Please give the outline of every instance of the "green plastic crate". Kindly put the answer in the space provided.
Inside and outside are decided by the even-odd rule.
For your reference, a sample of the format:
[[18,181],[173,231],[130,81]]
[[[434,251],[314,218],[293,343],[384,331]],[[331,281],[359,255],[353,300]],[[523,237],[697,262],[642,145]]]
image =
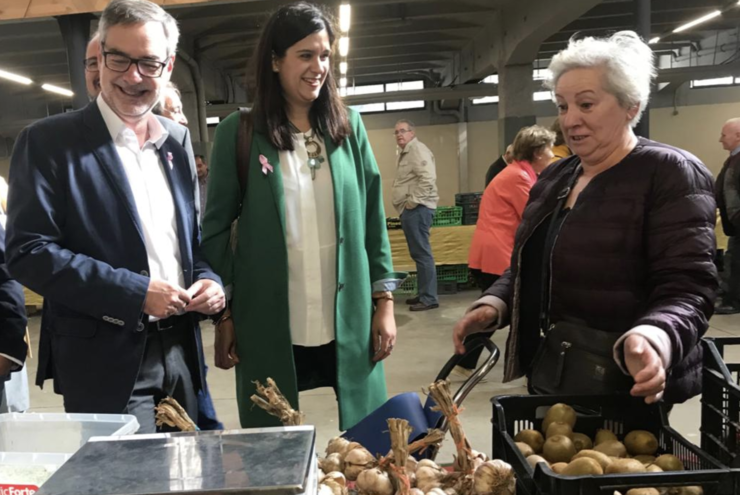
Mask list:
[[440,265],[436,267],[437,273],[437,281],[454,281],[463,284],[468,282],[469,274],[468,265]]
[[394,291],[395,294],[410,294],[415,295],[417,292],[417,277],[415,273],[410,273],[406,279],[403,282],[399,288]]
[[432,227],[453,226],[458,226],[462,225],[462,217],[463,211],[462,207],[437,207],[433,220]]

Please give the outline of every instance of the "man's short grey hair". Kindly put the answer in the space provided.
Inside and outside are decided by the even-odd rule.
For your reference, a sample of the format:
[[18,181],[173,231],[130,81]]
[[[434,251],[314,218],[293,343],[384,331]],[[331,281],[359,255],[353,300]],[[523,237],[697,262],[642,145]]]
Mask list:
[[562,75],[570,70],[582,68],[603,68],[605,73],[604,89],[615,96],[623,108],[639,107],[637,113],[630,123],[634,127],[639,121],[649,101],[652,80],[657,76],[652,49],[633,31],[620,31],[606,38],[588,37],[576,40],[571,38],[567,47],[552,58],[549,68],[550,73],[545,82],[545,87],[553,91]]
[[180,33],[175,19],[158,5],[146,0],[112,0],[101,14],[98,29],[100,36],[101,45],[105,44],[108,29],[113,26],[120,25],[129,25],[153,22],[157,22],[162,25],[167,39],[167,49],[168,57],[176,53]]
[[414,131],[415,131],[415,125],[412,121],[405,119],[399,119],[396,123],[396,125],[402,124],[406,124],[409,128],[409,130]]

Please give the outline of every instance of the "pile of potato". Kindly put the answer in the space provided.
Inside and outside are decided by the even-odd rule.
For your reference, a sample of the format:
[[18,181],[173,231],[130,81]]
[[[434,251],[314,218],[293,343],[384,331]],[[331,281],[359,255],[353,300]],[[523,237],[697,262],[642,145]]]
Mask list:
[[[574,431],[577,418],[576,412],[569,405],[559,403],[549,409],[542,423],[542,431],[530,430],[522,430],[515,435],[515,443],[533,470],[538,463],[543,462],[555,473],[570,476],[636,473],[648,473],[684,470],[684,465],[678,458],[670,454],[656,455],[659,446],[657,438],[650,432],[642,430],[630,431],[621,442],[612,431],[602,429],[598,430],[593,440],[586,435]],[[678,487],[660,491],[653,488],[642,488],[629,490],[626,495],[701,495],[704,491],[699,487]]]

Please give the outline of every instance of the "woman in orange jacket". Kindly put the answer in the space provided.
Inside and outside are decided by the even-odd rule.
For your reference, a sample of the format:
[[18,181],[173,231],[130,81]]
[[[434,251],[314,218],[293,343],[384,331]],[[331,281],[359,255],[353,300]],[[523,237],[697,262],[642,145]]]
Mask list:
[[[513,145],[514,161],[495,177],[486,188],[481,201],[478,219],[469,254],[469,268],[479,288],[484,291],[494,283],[509,266],[514,243],[515,234],[521,220],[523,211],[529,197],[529,193],[539,174],[551,163],[553,156],[552,148],[555,140],[555,133],[541,126],[535,125],[521,129],[515,138]],[[454,370],[458,375],[469,376],[475,368],[482,348],[464,358]]]

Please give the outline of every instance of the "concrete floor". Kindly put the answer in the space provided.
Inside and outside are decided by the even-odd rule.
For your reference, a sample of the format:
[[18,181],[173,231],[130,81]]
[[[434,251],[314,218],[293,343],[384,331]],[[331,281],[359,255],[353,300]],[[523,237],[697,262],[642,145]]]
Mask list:
[[[449,296],[440,296],[441,307],[436,310],[419,313],[410,313],[401,299],[396,307],[396,319],[398,327],[398,340],[394,354],[385,362],[389,394],[418,391],[429,385],[452,354],[451,331],[454,324],[477,294],[474,290]],[[462,422],[474,449],[491,453],[491,399],[494,395],[527,393],[522,379],[508,384],[502,384],[503,354],[501,360],[484,382],[478,385],[466,399]],[[213,327],[207,324],[203,329],[207,360],[210,367],[208,380],[220,420],[229,428],[239,428],[235,390],[234,372],[220,370],[213,366]],[[332,389],[319,389],[301,394],[301,407],[307,418],[307,423],[317,426],[318,446],[322,450],[330,438],[339,434],[336,403]],[[675,407],[671,417],[671,424],[692,442],[699,444],[700,401],[698,397],[686,403]],[[54,412],[63,411],[61,397],[54,395],[50,381],[43,391],[34,385],[31,392],[32,412]],[[728,316],[714,316],[708,336],[740,336],[740,315]],[[34,349],[37,348],[40,318],[34,315],[29,322]],[[438,461],[451,462],[453,449],[452,444],[448,439],[438,457]],[[494,335],[493,340],[503,352],[508,331],[504,330]],[[32,359],[29,364],[29,381],[34,382],[37,363]],[[736,363],[740,358],[739,354],[730,356]]]

